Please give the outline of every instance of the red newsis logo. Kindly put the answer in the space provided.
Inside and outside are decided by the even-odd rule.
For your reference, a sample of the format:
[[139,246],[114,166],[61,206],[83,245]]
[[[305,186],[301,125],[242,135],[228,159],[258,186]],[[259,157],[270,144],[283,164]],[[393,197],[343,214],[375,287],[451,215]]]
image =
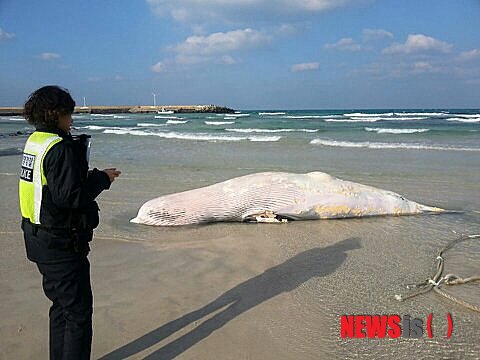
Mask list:
[[[422,338],[424,333],[423,320],[419,318],[412,318],[409,314],[402,317],[398,315],[342,315],[340,318],[340,334],[342,338],[384,338],[387,336],[391,338],[397,338],[401,336],[408,338]],[[428,316],[426,323],[427,334],[429,338],[433,338],[433,330],[432,325],[433,313]],[[447,313],[448,328],[446,337],[450,338],[453,328],[453,321],[450,313]]]

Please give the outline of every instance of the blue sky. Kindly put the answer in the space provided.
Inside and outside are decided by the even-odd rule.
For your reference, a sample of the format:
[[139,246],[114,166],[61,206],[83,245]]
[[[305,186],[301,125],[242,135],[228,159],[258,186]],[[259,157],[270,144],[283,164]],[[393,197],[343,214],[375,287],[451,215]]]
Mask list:
[[45,84],[58,84],[69,89],[80,106],[85,96],[89,105],[151,104],[155,92],[158,104],[219,104],[241,109],[454,108],[479,108],[480,101],[480,0],[474,0],[275,0],[134,0],[76,1],[45,0],[39,1],[15,0],[0,0],[0,106],[21,106],[29,92]]

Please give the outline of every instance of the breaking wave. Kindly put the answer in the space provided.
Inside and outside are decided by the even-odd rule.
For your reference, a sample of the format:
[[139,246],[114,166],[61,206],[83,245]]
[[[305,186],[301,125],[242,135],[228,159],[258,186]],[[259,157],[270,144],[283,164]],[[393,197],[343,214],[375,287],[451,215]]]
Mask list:
[[284,112],[259,112],[258,115],[265,116],[271,116],[282,115],[286,115],[286,113]]
[[226,131],[230,131],[244,133],[260,133],[265,132],[269,133],[280,132],[292,132],[296,131],[303,132],[316,132],[319,130],[317,129],[225,129]]
[[349,117],[375,117],[384,116],[382,117],[389,116],[394,116],[394,114],[393,112],[387,113],[360,113],[356,112],[358,113],[347,113],[343,114],[344,116]]
[[165,123],[170,124],[183,124],[188,122],[188,120],[167,120],[167,122]]
[[146,123],[137,123],[137,127],[157,127],[166,126],[166,124],[162,124]]
[[195,133],[187,134],[189,133],[169,132],[149,132],[141,130],[125,129],[106,129],[104,133],[123,135],[146,136],[157,136],[162,138],[171,139],[191,140],[198,141],[239,141],[246,140],[256,142],[269,142],[281,140],[281,136],[239,136],[219,135],[215,135],[203,133]]
[[314,139],[309,144],[335,147],[356,148],[383,149],[396,149],[419,150],[433,150],[456,151],[480,151],[480,148],[465,148],[457,147],[441,146],[429,145],[413,143],[392,143],[370,142],[359,142],[341,141],[337,141],[325,139]]
[[250,115],[251,114],[236,113],[234,114],[226,114],[224,115],[224,119],[235,119],[245,117],[249,117]]
[[[75,127],[76,129],[80,129],[97,130],[104,130],[108,129],[112,130],[131,129],[133,128],[126,128],[111,126],[105,126],[91,125],[88,125],[84,126]],[[136,125],[139,126],[141,125]]]
[[328,118],[323,121],[330,122],[367,122],[388,121],[412,120],[421,120],[428,119],[428,117],[408,117],[386,116],[374,116],[362,117],[352,116],[348,118]]
[[447,116],[450,114],[447,112],[396,112],[395,115],[406,116],[421,116],[436,117]]
[[480,118],[480,114],[447,114],[450,116],[458,117],[469,118]]
[[342,115],[285,115],[287,116],[283,116],[283,118],[288,119],[326,119],[342,117]]
[[448,118],[445,120],[449,121],[453,121],[467,123],[479,123],[480,121],[480,117],[474,117],[462,118],[456,117],[454,118]]
[[323,121],[328,122],[345,122],[349,123],[362,122],[376,122],[380,120],[380,118],[361,118],[343,119],[334,119],[330,118]]
[[225,131],[244,133],[266,133],[287,132],[317,132],[320,130],[316,129],[268,129],[248,128],[244,129],[226,128]]
[[154,118],[159,119],[169,119],[173,120],[178,119],[182,119],[184,118],[175,116],[161,115],[157,115],[155,116],[154,117]]
[[406,134],[421,133],[429,131],[431,129],[403,129],[383,128],[375,128],[365,127],[364,129],[369,132],[375,132],[379,134],[385,134],[383,133],[392,134]]
[[220,125],[233,124],[236,122],[234,121],[204,121],[205,124],[210,125]]

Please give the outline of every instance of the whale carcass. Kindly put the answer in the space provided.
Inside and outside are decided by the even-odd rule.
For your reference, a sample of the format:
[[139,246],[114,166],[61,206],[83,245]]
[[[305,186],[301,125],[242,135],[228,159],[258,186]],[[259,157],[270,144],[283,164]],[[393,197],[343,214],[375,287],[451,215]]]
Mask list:
[[139,209],[138,214],[131,222],[150,225],[169,226],[228,221],[280,222],[290,220],[325,219],[346,218],[385,215],[408,215],[429,212],[443,212],[443,209],[423,205],[409,200],[394,192],[339,179],[322,172],[312,172],[305,174],[278,172],[263,172],[238,177],[204,187],[158,197],[147,202]]

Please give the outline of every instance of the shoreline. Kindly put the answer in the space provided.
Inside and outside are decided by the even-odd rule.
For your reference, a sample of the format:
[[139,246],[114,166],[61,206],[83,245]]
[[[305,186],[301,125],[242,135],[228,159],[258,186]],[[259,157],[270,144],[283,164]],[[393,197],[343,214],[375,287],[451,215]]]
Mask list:
[[[212,105],[173,105],[151,106],[139,105],[135,106],[125,105],[120,106],[75,106],[74,113],[106,114],[133,113],[159,113],[172,111],[175,113],[234,113],[233,109],[224,106]],[[0,116],[8,116],[23,115],[23,107],[0,107]]]

